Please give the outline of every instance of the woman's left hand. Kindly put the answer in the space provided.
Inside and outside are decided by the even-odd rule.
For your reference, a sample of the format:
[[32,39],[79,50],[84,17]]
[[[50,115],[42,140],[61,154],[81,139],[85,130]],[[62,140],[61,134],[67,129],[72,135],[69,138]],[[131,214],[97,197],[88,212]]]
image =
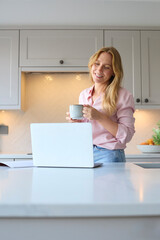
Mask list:
[[98,120],[100,118],[101,112],[100,112],[94,108],[89,105],[84,105],[83,108],[83,117],[89,120]]

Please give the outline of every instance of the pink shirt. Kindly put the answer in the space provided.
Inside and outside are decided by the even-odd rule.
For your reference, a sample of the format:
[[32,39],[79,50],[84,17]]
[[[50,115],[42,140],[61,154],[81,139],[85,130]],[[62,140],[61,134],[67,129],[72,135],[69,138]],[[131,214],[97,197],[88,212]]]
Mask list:
[[[95,120],[91,120],[93,136],[93,144],[98,146],[112,150],[115,149],[123,149],[126,147],[126,143],[128,143],[131,139],[134,134],[135,130],[134,125],[135,120],[133,116],[134,110],[135,112],[133,95],[124,88],[120,88],[119,93],[117,104],[117,110],[115,114],[110,117],[112,120],[118,123],[118,129],[117,133],[115,137],[100,124]],[[92,99],[92,95],[94,86],[91,87],[86,89],[81,92],[79,98],[79,103],[82,104],[87,104],[93,107],[99,111],[103,112],[102,107],[102,98],[103,96],[98,97],[93,103]],[[84,120],[84,121],[89,122],[89,120],[85,119]]]

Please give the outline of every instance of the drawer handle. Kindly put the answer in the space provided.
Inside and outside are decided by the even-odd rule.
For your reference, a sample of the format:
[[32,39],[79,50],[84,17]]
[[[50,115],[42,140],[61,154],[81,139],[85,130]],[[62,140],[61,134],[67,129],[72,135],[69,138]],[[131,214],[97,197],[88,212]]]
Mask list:
[[147,98],[144,100],[146,104],[147,102],[148,104],[149,100]]
[[65,62],[62,60],[60,60],[59,63],[62,64]]
[[140,101],[139,97],[138,99],[137,97],[136,102],[139,103]]

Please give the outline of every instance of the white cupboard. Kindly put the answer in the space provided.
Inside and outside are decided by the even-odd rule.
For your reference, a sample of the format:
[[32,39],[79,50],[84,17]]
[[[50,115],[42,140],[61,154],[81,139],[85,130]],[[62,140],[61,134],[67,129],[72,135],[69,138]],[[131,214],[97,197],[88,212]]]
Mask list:
[[18,109],[20,104],[19,96],[20,92],[19,91],[20,87],[19,80],[18,75],[19,77],[18,63],[18,59],[19,39],[19,31],[17,30],[0,30],[0,109]]
[[[160,31],[156,30],[151,31],[145,30],[105,30],[71,29],[65,30],[61,29],[49,30],[33,30],[0,30],[0,109],[19,109],[21,102],[21,83],[23,79],[20,79],[23,74],[19,73],[19,71],[47,71],[72,71],[88,71],[87,67],[90,56],[103,46],[113,46],[118,49],[122,58],[124,73],[124,79],[123,86],[127,88],[133,94],[137,108],[160,108],[160,93],[159,95],[160,83],[159,79],[160,73],[160,69],[159,65],[160,61]],[[19,31],[20,33],[20,43],[19,40]]]
[[103,30],[77,30],[20,30],[20,66],[22,67],[26,66],[27,67],[31,66],[32,67],[54,67],[52,66],[59,67],[87,67],[90,56],[96,51],[103,46]]
[[142,100],[143,104],[151,105],[159,105],[160,107],[160,31],[141,31],[141,52],[142,66],[141,64],[142,70],[142,96],[143,96]]
[[138,31],[116,30],[112,30],[110,31],[105,31],[105,45],[108,46],[114,46],[119,52],[121,56],[124,72],[123,86],[129,90],[133,95],[136,103],[140,104],[141,102],[141,79],[140,58],[140,32]]
[[123,65],[124,71],[124,79],[123,86],[127,88],[133,95],[135,100],[135,104],[140,106],[136,108],[140,107],[145,108],[159,107],[160,103],[160,96],[159,92],[160,86],[160,81],[157,79],[160,75],[160,69],[159,65],[160,61],[160,31],[142,31],[136,30],[137,31],[128,30],[113,30],[109,31],[105,30],[105,46],[114,46],[119,51],[122,58]]

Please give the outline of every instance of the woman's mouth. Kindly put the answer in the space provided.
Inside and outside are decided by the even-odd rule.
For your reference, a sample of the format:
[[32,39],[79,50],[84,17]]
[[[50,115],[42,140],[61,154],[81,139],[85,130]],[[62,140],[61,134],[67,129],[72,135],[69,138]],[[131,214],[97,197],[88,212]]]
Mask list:
[[104,76],[102,75],[94,73],[96,74],[94,75],[98,78],[102,78]]

